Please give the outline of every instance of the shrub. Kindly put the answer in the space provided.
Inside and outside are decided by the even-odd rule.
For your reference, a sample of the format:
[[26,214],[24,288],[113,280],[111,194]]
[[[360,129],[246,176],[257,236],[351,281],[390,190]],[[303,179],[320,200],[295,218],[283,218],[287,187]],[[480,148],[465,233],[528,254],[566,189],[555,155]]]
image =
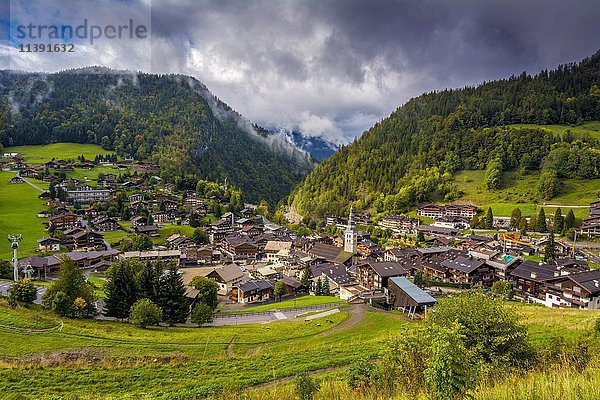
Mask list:
[[347,380],[350,387],[354,390],[362,392],[369,388],[380,384],[381,380],[381,374],[375,363],[367,359],[362,359],[352,365],[347,372]]
[[302,400],[313,400],[314,394],[318,392],[320,388],[320,383],[316,381],[307,374],[303,373],[296,377],[294,384],[295,391],[297,396]]
[[213,312],[212,308],[208,305],[203,303],[198,303],[193,309],[191,313],[191,321],[201,326],[204,324],[209,323],[213,321]]
[[142,328],[145,328],[146,326],[158,324],[161,320],[162,314],[160,307],[148,299],[140,299],[131,307],[129,317],[129,322]]
[[596,334],[600,335],[600,319],[599,317],[596,321],[595,326],[595,330]]
[[69,316],[71,309],[71,302],[68,296],[64,292],[60,291],[56,292],[52,299],[51,308],[54,312],[61,316]]
[[12,286],[9,291],[9,302],[12,304],[24,303],[26,305],[33,303],[37,297],[37,289],[31,281],[30,279],[26,278],[19,281]]

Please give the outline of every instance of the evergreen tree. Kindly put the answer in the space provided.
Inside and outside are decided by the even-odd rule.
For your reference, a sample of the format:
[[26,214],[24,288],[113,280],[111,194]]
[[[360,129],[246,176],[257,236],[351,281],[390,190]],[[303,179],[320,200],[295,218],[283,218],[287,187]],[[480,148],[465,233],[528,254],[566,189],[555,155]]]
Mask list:
[[316,296],[320,296],[322,295],[322,291],[323,283],[321,279],[322,278],[318,278],[315,287],[315,294]]
[[551,232],[546,244],[544,252],[544,261],[548,263],[554,260],[555,260],[556,254],[554,235],[554,234],[555,233]]
[[171,265],[168,271],[161,276],[159,280],[159,286],[157,304],[162,310],[162,320],[167,323],[172,325],[176,323],[181,323],[186,321],[189,310],[189,306],[186,296],[186,292],[181,275],[179,274],[177,266]]
[[312,273],[308,262],[307,262],[302,273],[300,282],[302,286],[307,287],[305,288],[310,288],[311,285]]
[[528,225],[526,219],[527,218],[522,218],[519,224],[519,230],[522,236],[527,234]]
[[274,291],[274,295],[278,297],[279,301],[281,301],[281,297],[286,294],[287,290],[285,283],[282,281],[278,281],[275,286]]
[[57,193],[56,188],[54,181],[51,181],[49,187],[49,196],[51,199],[55,199],[57,197]]
[[552,229],[554,233],[559,234],[563,231],[564,225],[564,217],[563,217],[561,208],[560,207],[556,209],[554,216],[553,225]]
[[209,237],[207,233],[201,228],[196,228],[194,231],[193,235],[193,239],[196,245],[201,245],[209,243]]
[[[59,279],[53,282],[48,288],[42,297],[42,303],[44,308],[54,310],[62,316],[68,316],[72,317],[76,315],[75,301],[82,298],[85,302],[85,306],[83,310],[79,310],[78,315],[87,317],[95,315],[97,312],[95,305],[95,297],[93,285],[87,282],[81,270],[73,260],[65,256],[61,262],[59,272]],[[60,300],[55,302],[55,298],[61,292]],[[60,303],[60,307],[55,307],[55,303]]]
[[521,212],[520,208],[514,208],[511,215],[510,225],[513,229],[517,229],[519,228],[522,216],[522,212]]
[[543,208],[541,208],[538,215],[536,222],[535,231],[540,232],[547,232],[547,228],[546,217],[545,212]]
[[566,231],[570,230],[575,227],[575,217],[572,209],[569,209],[564,221],[564,228]]
[[329,296],[331,295],[330,288],[329,279],[327,278],[326,277],[323,281],[321,292],[322,295],[325,296]]
[[158,262],[154,263],[146,262],[136,275],[136,285],[138,289],[138,298],[142,299],[145,298],[155,302],[157,298],[159,279],[162,272],[162,268]]
[[487,211],[486,217],[485,220],[485,225],[486,229],[493,229],[493,214],[492,209],[490,206]]
[[422,243],[426,241],[425,236],[422,230],[419,230],[417,233],[417,238],[416,236],[417,243]]
[[106,274],[107,279],[105,287],[106,298],[104,304],[104,315],[120,319],[125,319],[129,316],[131,308],[138,299],[138,294],[135,277],[135,263],[127,261],[120,261],[111,265]]

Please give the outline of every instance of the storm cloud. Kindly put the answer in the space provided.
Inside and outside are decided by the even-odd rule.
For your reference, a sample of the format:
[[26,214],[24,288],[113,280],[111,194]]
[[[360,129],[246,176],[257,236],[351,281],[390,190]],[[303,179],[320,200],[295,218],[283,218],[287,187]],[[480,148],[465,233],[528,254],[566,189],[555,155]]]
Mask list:
[[[456,1],[328,0],[278,1],[273,0],[155,1],[122,1],[104,0],[99,2],[78,2],[78,7],[66,7],[64,2],[46,2],[34,19],[38,20],[55,8],[62,19],[76,21],[88,16],[108,24],[115,19],[114,6],[122,17],[147,18],[151,29],[150,49],[123,41],[108,41],[92,46],[81,44],[79,53],[62,57],[17,53],[14,42],[5,43],[0,49],[3,65],[18,69],[49,72],[69,68],[95,65],[159,73],[177,73],[191,75],[203,82],[214,94],[259,125],[299,129],[311,136],[322,136],[335,143],[346,143],[409,99],[424,92],[479,83],[527,71],[531,73],[588,57],[600,48],[600,3],[586,0],[542,1]],[[23,20],[31,11],[22,6],[30,2],[12,1],[10,15]]]

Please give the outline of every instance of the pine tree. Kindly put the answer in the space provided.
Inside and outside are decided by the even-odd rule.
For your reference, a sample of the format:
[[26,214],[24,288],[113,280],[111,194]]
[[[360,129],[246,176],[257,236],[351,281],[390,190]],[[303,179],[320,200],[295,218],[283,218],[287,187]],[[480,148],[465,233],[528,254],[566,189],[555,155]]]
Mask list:
[[136,284],[138,288],[138,298],[142,299],[146,298],[156,303],[159,282],[159,278],[162,272],[162,269],[159,263],[155,263],[147,262],[136,275]]
[[309,264],[310,263],[306,263],[305,267],[302,273],[301,279],[300,281],[301,285],[307,288],[310,288],[312,276],[312,273]]
[[564,216],[563,218],[561,207],[557,208],[554,215],[553,226],[553,232],[557,234],[559,234],[563,231],[564,225]]
[[315,294],[316,296],[320,296],[322,295],[322,291],[323,283],[321,279],[322,278],[318,278],[318,279],[315,286]]
[[548,263],[554,260],[556,256],[554,234],[555,233],[551,232],[546,244],[544,252],[544,261]]
[[517,229],[520,225],[521,220],[522,216],[522,212],[521,212],[520,208],[514,208],[511,215],[510,225],[513,229]]
[[162,316],[163,321],[172,325],[176,323],[181,323],[186,321],[189,310],[185,287],[181,276],[178,272],[177,266],[172,265],[167,272],[162,275],[159,280],[159,286],[157,304],[161,307],[163,315]]
[[326,277],[323,281],[322,285],[321,294],[324,296],[330,296],[331,294],[330,290],[329,279],[327,278]]
[[536,222],[535,231],[540,232],[547,232],[547,228],[546,217],[545,212],[543,208],[541,208],[538,215]]
[[137,300],[137,288],[135,282],[135,276],[134,265],[126,260],[112,264],[107,273],[107,280],[105,288],[106,298],[104,304],[104,316],[114,317],[118,319],[125,319],[129,316],[130,310],[133,305]]
[[493,229],[493,214],[492,209],[490,206],[487,211],[486,217],[485,220],[485,225],[486,229]]
[[567,231],[575,227],[575,217],[572,209],[570,209],[567,214],[564,221],[564,229]]

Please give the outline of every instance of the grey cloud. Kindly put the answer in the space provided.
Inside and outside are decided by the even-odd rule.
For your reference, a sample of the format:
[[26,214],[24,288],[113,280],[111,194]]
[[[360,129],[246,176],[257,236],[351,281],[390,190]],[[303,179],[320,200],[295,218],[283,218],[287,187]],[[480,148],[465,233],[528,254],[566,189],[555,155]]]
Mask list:
[[[258,124],[303,127],[337,143],[348,141],[412,97],[428,91],[474,84],[527,71],[532,73],[564,63],[576,61],[598,50],[600,33],[600,3],[586,0],[526,1],[508,0],[466,1],[419,0],[280,0],[176,0],[156,1],[152,1],[152,55],[151,72],[189,74],[204,82],[213,93],[244,115]],[[110,49],[82,54],[72,60],[49,60],[43,56],[20,61],[20,65],[32,65],[29,69],[46,70],[93,64],[147,70],[146,54],[113,42]],[[141,6],[135,2],[118,2],[135,8]],[[77,7],[77,13],[86,12],[85,7]],[[104,8],[110,8],[111,0],[107,0]]]

